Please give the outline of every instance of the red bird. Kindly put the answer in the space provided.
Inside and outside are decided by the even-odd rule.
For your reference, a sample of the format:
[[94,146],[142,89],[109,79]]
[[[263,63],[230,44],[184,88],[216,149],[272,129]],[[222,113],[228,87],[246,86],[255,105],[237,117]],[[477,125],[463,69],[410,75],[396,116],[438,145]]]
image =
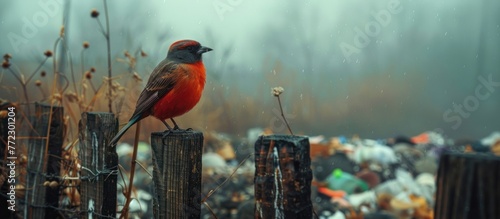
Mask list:
[[[180,129],[172,118],[182,115],[192,109],[199,102],[205,83],[206,77],[205,68],[202,62],[202,54],[213,50],[207,47],[201,46],[200,43],[192,40],[182,40],[173,43],[170,47],[166,58],[158,64],[158,65],[153,71],[144,89],[140,95],[136,105],[136,108],[128,123],[121,129],[111,141],[109,145],[114,145],[130,127],[142,119],[151,115],[162,121],[167,127],[169,131]],[[170,119],[174,124],[173,130],[167,123],[165,119]]]

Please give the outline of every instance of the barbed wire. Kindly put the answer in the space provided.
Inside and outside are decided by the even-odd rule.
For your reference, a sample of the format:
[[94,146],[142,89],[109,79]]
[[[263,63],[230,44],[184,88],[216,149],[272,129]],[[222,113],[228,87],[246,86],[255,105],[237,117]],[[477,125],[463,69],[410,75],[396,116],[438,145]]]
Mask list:
[[30,168],[26,168],[26,171],[31,174],[37,174],[43,176],[47,178],[62,180],[78,180],[94,182],[99,176],[106,176],[105,181],[109,176],[114,175],[118,175],[118,171],[117,166],[116,166],[109,168],[104,167],[104,169],[100,170],[96,170],[92,171],[92,170],[86,167],[82,166],[81,169],[86,171],[91,174],[90,175],[82,176],[73,176],[75,177],[67,176],[61,176],[57,174],[53,174],[41,173]]
[[91,173],[93,175],[91,176],[80,176],[80,179],[83,180],[87,180],[91,182],[92,182],[102,175],[106,175],[105,181],[108,177],[112,175],[118,175],[118,165],[116,165],[109,169],[108,169],[105,165],[103,170],[95,170],[95,172],[84,166],[81,166],[81,170],[85,170]]

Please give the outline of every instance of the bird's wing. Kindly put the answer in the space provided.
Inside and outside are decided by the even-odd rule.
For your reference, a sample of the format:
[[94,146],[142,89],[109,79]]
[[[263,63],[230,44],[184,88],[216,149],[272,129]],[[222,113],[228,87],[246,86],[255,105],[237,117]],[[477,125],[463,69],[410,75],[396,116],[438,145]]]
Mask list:
[[175,74],[173,74],[178,68],[178,63],[166,59],[161,62],[158,65],[153,71],[144,89],[140,95],[136,105],[136,108],[131,118],[133,118],[139,115],[143,118],[150,114],[150,110],[154,105],[157,102],[173,88],[174,84],[174,78]]

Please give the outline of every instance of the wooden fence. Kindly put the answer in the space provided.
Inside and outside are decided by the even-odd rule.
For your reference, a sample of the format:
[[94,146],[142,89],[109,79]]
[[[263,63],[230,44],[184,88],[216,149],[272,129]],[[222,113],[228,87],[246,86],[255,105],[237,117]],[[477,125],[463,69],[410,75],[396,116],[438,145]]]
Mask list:
[[[2,207],[0,214],[14,219],[16,214],[24,218],[116,218],[119,213],[117,209],[117,198],[118,158],[114,147],[106,145],[118,130],[117,118],[111,113],[83,113],[79,125],[78,152],[79,168],[75,178],[68,174],[60,175],[62,166],[66,161],[63,154],[65,131],[63,113],[63,108],[49,105],[35,104],[35,114],[31,120],[32,128],[27,146],[27,159],[24,196],[16,200],[16,213]],[[312,206],[310,198],[312,173],[310,167],[309,142],[306,137],[290,136],[263,136],[255,145],[256,157],[255,189],[256,199],[255,218],[312,218]],[[202,199],[206,196],[201,191],[201,162],[203,142],[203,134],[194,130],[184,132],[174,132],[165,136],[161,133],[152,133],[151,138],[153,158],[153,180],[154,184],[153,213],[155,218],[200,218]],[[76,205],[70,208],[60,206],[61,194],[68,187],[76,187],[80,195],[73,200]],[[0,125],[0,134],[5,143],[7,138],[6,131],[8,126]],[[7,148],[5,144],[0,144],[4,162],[5,161]],[[5,180],[0,187],[9,186]],[[1,173],[5,175],[7,169],[3,168]],[[3,195],[2,203],[9,196]],[[0,118],[3,124],[5,118]],[[2,195],[7,193],[2,189]]]
[[[118,130],[118,123],[115,115],[108,113],[83,113],[79,125],[78,152],[79,168],[61,176],[61,168],[68,162],[63,154],[65,131],[62,107],[39,104],[35,104],[35,114],[31,118],[30,136],[27,141],[27,155],[24,159],[19,152],[12,153],[13,149],[20,150],[22,139],[15,139],[13,121],[17,111],[6,102],[0,105],[0,155],[1,159],[0,178],[0,215],[5,218],[116,218],[119,213],[117,209],[117,180],[119,172],[116,148],[106,145]],[[284,135],[260,136],[255,145],[255,201],[254,218],[314,218],[313,210],[310,198],[312,174],[310,166],[310,146],[307,137]],[[166,136],[162,133],[152,133],[151,138],[153,158],[153,180],[154,184],[153,213],[155,218],[200,218],[202,199],[207,199],[201,191],[201,160],[204,134],[194,131],[185,132],[174,132]],[[497,218],[500,214],[497,207],[500,195],[500,190],[497,185],[500,178],[500,159],[492,156],[453,154],[448,154],[441,157],[438,175],[438,187],[436,195],[435,218]],[[68,188],[77,188],[80,195],[72,200],[75,205],[71,207],[60,207],[62,191]],[[25,172],[20,168],[25,162]],[[19,183],[23,179],[24,183]]]

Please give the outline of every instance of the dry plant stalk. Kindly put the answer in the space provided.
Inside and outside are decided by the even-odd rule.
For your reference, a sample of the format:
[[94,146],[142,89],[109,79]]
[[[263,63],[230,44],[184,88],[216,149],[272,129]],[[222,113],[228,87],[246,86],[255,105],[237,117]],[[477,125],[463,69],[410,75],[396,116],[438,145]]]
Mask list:
[[284,114],[280,98],[280,93],[281,95],[284,91],[284,88],[282,87],[274,87],[273,89],[272,87],[272,92],[273,96],[277,97],[280,109],[280,112],[283,119],[291,135],[294,135],[292,131]]

